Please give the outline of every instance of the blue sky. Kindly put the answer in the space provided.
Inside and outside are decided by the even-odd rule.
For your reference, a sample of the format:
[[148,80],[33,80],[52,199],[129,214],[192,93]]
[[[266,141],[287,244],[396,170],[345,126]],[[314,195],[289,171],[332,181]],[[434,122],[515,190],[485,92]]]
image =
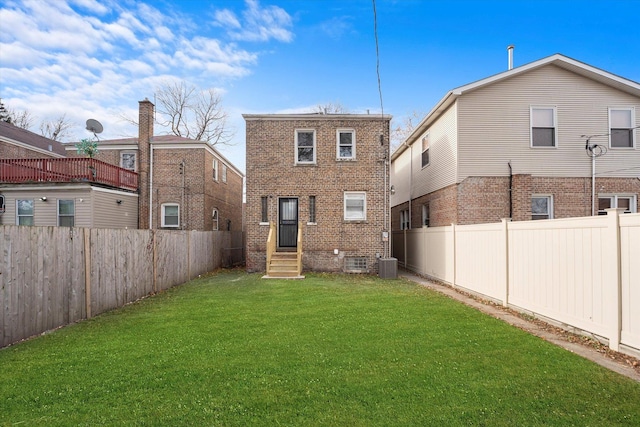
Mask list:
[[[223,106],[229,114],[229,124],[235,131],[234,146],[217,148],[237,166],[244,171],[244,124],[241,113],[305,112],[319,104],[340,103],[352,113],[380,112],[376,65],[373,2],[369,0],[224,0],[220,1],[34,0],[0,0],[0,96],[7,107],[17,110],[29,109],[37,123],[65,114],[76,126],[71,130],[75,140],[91,136],[83,127],[87,118],[99,119],[105,127],[102,139],[136,135],[138,130],[120,119],[121,113],[136,118],[138,101],[147,97],[153,101],[154,90],[163,80],[180,79],[203,89],[215,88],[222,94]],[[384,113],[392,114],[397,125],[415,112],[426,114],[449,89],[507,70],[507,45],[515,44],[514,65],[518,66],[558,52],[634,81],[640,81],[640,0],[525,0],[499,1],[447,0],[376,0],[380,71]],[[156,125],[156,134],[166,132]]]

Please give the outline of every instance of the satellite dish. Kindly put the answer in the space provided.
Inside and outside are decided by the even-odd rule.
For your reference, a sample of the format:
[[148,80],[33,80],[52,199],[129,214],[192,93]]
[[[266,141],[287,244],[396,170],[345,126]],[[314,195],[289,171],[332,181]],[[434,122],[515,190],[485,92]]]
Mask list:
[[86,129],[90,131],[95,134],[99,134],[103,131],[103,127],[100,122],[94,119],[88,119],[86,122]]

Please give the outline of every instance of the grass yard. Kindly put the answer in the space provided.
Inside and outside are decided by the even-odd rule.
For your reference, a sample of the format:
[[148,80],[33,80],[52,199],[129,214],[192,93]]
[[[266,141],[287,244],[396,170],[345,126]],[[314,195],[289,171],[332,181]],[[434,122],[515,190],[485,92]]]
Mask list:
[[0,425],[41,426],[98,425],[209,426],[284,425],[357,426],[480,425],[493,426],[593,426],[640,425],[640,384],[413,283],[366,276],[310,275],[303,281],[261,280],[259,275],[233,271],[214,274],[129,306],[0,351]]

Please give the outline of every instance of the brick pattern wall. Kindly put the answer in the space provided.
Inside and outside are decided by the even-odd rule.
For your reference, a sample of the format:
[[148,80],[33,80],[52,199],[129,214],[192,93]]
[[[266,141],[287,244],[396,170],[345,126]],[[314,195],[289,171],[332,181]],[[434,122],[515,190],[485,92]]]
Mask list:
[[32,150],[22,147],[0,141],[0,158],[10,159],[23,158],[52,158],[55,156]]
[[[428,202],[430,207],[430,226],[444,226],[452,224],[472,224],[498,222],[503,218],[509,218],[509,177],[470,177],[460,183],[417,198],[412,200],[412,228],[421,227],[422,205]],[[553,219],[591,216],[591,178],[532,177],[531,175],[518,174],[513,176],[512,187],[512,221],[524,221],[532,219],[531,204],[532,195],[551,195],[553,202]],[[598,194],[630,194],[636,196],[636,212],[640,212],[640,180],[633,178],[596,178],[596,213]],[[392,209],[392,230],[400,230],[400,211],[408,208],[408,202]]]
[[[150,162],[150,140],[154,133],[154,104],[146,99],[139,102],[139,120],[138,151],[139,197],[139,228],[144,229],[149,229],[149,184]],[[119,157],[117,161],[119,165]]]
[[[277,222],[278,197],[297,197],[299,201],[299,219],[303,225],[303,265],[304,270],[327,271],[342,271],[345,257],[358,256],[366,257],[370,272],[377,271],[376,253],[383,256],[385,246],[382,240],[382,232],[385,228],[385,175],[385,160],[388,156],[388,143],[380,144],[380,134],[383,128],[388,142],[389,121],[382,124],[379,117],[351,119],[347,118],[336,119],[329,116],[323,119],[274,119],[246,120],[247,168],[246,228],[247,232],[247,271],[264,271],[266,267],[266,243],[270,227],[259,224],[261,219],[261,196],[267,196],[269,203],[269,220]],[[295,129],[316,129],[316,139],[317,161],[315,165],[295,165]],[[366,191],[366,221],[358,222],[344,221],[344,191]],[[356,161],[336,161],[336,131],[338,129],[356,129]],[[309,214],[309,196],[316,196],[316,225],[308,225]],[[339,255],[334,255],[334,249],[338,249]]]

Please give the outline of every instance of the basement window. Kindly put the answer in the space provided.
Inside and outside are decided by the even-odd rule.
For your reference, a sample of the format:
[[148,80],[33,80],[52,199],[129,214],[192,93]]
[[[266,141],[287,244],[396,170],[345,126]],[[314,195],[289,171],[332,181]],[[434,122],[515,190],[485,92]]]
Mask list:
[[345,257],[345,267],[344,265],[345,272],[354,273],[364,273],[368,272],[367,263],[367,257]]

